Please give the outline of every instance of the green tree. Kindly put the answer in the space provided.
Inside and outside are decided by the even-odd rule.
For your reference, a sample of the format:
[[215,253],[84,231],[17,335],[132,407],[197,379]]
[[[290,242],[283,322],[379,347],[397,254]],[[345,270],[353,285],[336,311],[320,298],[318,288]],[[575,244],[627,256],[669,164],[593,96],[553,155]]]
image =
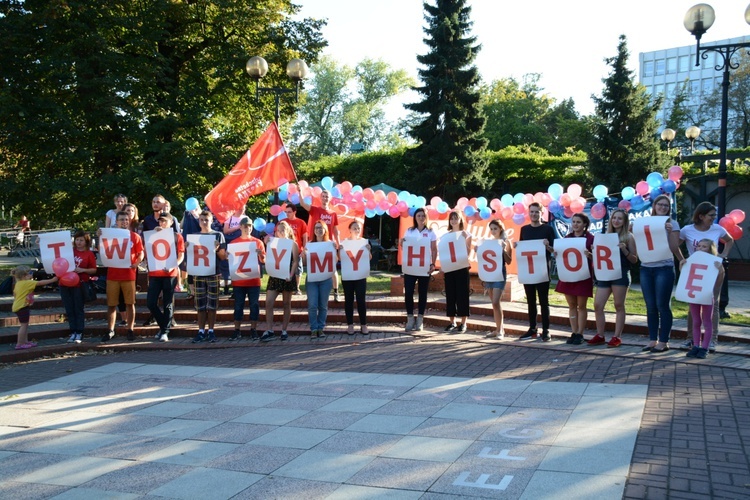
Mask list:
[[384,107],[392,97],[407,89],[412,83],[405,70],[392,70],[388,64],[379,60],[364,59],[354,69],[339,64],[330,57],[323,57],[315,66],[310,88],[299,111],[298,119],[293,128],[293,153],[296,160],[314,159],[329,155],[346,154],[354,141],[364,145],[367,150],[373,151],[388,143],[393,127],[388,124],[385,116]]
[[423,85],[413,89],[422,95],[422,101],[406,105],[407,109],[423,116],[421,122],[411,129],[410,135],[417,141],[417,146],[410,152],[409,169],[415,186],[430,194],[438,194],[452,203],[460,196],[483,189],[488,185],[487,164],[484,152],[488,141],[483,135],[485,118],[481,110],[478,88],[479,74],[473,63],[480,47],[469,33],[472,25],[470,18],[471,9],[465,0],[437,0],[435,5],[423,3],[427,24],[425,42],[429,49],[427,54],[417,56],[418,62],[424,66],[418,73]]
[[[271,95],[260,105],[255,104],[253,82],[243,71],[248,55],[263,54],[273,67],[264,84],[289,85],[283,72],[286,61],[297,56],[313,62],[325,44],[320,33],[323,22],[292,18],[298,10],[289,0],[208,0],[199,2],[55,0],[0,0],[0,35],[8,48],[0,53],[0,166],[0,195],[5,206],[67,225],[101,218],[114,193],[123,192],[143,208],[157,191],[164,194],[177,209],[188,196],[202,196],[218,182],[262,131],[272,115]],[[284,116],[293,114],[293,105],[285,102]]]
[[610,187],[613,192],[627,185],[633,185],[652,171],[663,170],[667,162],[666,155],[660,152],[657,136],[658,123],[655,116],[661,105],[663,97],[658,95],[652,101],[644,87],[634,81],[633,72],[627,68],[628,55],[626,36],[620,35],[617,56],[605,60],[612,69],[607,78],[603,79],[604,89],[601,97],[592,96],[595,103],[595,115],[592,121],[592,137],[588,152],[589,160],[589,169],[595,183],[602,183]]

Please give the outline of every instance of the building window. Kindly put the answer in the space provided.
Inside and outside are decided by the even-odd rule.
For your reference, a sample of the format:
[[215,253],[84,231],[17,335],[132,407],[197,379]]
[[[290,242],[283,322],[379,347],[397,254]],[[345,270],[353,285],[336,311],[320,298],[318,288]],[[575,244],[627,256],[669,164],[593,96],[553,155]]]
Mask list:
[[698,99],[700,95],[700,80],[690,80],[690,88],[689,90],[691,98],[696,99]]
[[668,58],[667,61],[667,73],[669,74],[673,74],[677,72],[677,58]]
[[679,59],[679,72],[688,72],[690,69],[690,63],[691,57],[689,56],[680,56]]
[[711,78],[707,78],[702,80],[702,90],[705,95],[711,94],[713,90],[714,86],[713,85],[713,79]]
[[665,74],[665,61],[666,60],[663,59],[655,61],[655,76],[660,76]]
[[652,61],[646,61],[644,62],[643,77],[651,77],[653,76],[654,66],[654,62]]
[[675,97],[675,92],[677,84],[675,83],[668,83],[666,86],[666,96],[671,99]]

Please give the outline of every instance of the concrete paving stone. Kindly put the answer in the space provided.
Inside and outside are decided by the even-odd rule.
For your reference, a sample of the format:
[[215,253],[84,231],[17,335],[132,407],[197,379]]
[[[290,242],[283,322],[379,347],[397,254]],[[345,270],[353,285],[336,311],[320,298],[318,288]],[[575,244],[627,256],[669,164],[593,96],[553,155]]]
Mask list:
[[371,382],[381,374],[375,373],[343,372],[329,372],[329,377],[324,380],[324,384],[347,384],[357,386],[365,385],[366,384],[373,385]]
[[233,422],[225,422],[197,434],[191,438],[196,440],[243,444],[251,441],[277,428],[277,426],[271,425],[248,424]]
[[585,391],[584,396],[597,397],[627,398],[646,399],[648,392],[648,385],[640,384],[612,384],[590,383]]
[[476,379],[468,377],[431,376],[426,379],[415,386],[415,389],[439,389],[443,391],[466,390],[476,383]]
[[410,387],[400,386],[383,386],[371,384],[360,387],[348,394],[349,397],[372,398],[392,400],[397,398],[411,389]]
[[422,417],[401,416],[368,414],[345,430],[353,431],[368,432],[388,434],[407,434],[426,420]]
[[238,388],[216,387],[208,387],[198,390],[191,390],[190,394],[174,399],[186,403],[208,404],[206,405],[216,404],[234,395],[244,391],[245,389]]
[[309,450],[273,472],[273,476],[278,476],[341,483],[348,481],[355,474],[374,459],[374,457],[363,455],[329,453],[319,451]]
[[299,389],[302,384],[289,382],[283,382],[272,380],[257,380],[237,378],[225,381],[223,385],[229,387],[246,387],[244,391],[263,393],[286,394],[292,394]]
[[581,397],[577,395],[538,393],[529,393],[523,392],[514,402],[512,406],[517,407],[545,408],[554,409],[575,409]]
[[126,375],[136,374],[137,375],[174,375],[174,371],[179,365],[159,364],[146,364],[132,368],[123,372]]
[[145,427],[134,433],[141,436],[167,438],[176,439],[189,439],[199,433],[218,425],[217,421],[206,421],[179,419],[172,419],[154,426]]
[[205,465],[212,468],[254,473],[261,474],[270,474],[306,451],[302,449],[275,447],[250,444],[244,444],[221,456],[214,458]]
[[350,384],[331,384],[324,382],[313,384],[301,384],[291,392],[294,394],[316,396],[323,396],[339,398],[343,397],[355,390],[358,387]]
[[273,369],[261,369],[253,368],[247,370],[239,376],[238,374],[235,378],[242,380],[271,381],[275,381],[293,372],[295,370]]
[[313,384],[322,382],[331,376],[327,372],[317,371],[296,370],[291,372],[290,372],[277,379],[278,381],[308,384]]
[[192,466],[201,466],[212,459],[232,451],[239,445],[235,443],[222,443],[205,441],[189,440],[184,440],[169,446],[161,449],[143,457],[144,461],[168,463],[172,464]]
[[364,500],[415,500],[424,498],[423,493],[419,491],[399,490],[395,489],[370,487],[344,484],[340,486],[337,490],[327,497],[327,500],[349,500],[353,499]]
[[197,468],[151,491],[150,495],[189,500],[200,498],[230,498],[244,490],[264,477],[262,475],[233,471],[203,468]]
[[464,388],[446,389],[445,390],[440,387],[434,388],[414,388],[399,396],[398,399],[405,400],[428,401],[438,401],[444,404],[450,403],[468,391]]
[[338,411],[364,413],[370,413],[376,410],[385,404],[388,401],[377,398],[367,398],[347,397],[337,399],[319,408],[320,411],[326,411],[331,412]]
[[[234,500],[279,499],[304,498],[306,500],[328,499],[339,488],[340,484],[308,480],[288,478],[279,478],[267,477],[255,483],[231,499]],[[356,497],[349,497],[349,500]]]
[[607,449],[604,454],[601,449],[577,448],[566,448],[558,446],[552,446],[540,465],[539,470],[597,475],[605,475],[627,477],[633,451],[627,450]]
[[35,446],[33,445],[28,448],[28,451],[43,453],[48,453],[64,455],[81,455],[101,447],[127,440],[127,437],[119,435],[84,432],[67,432],[66,434],[50,440],[39,441]]
[[571,413],[567,425],[578,427],[605,429],[617,427],[639,428],[645,401],[634,398],[619,398],[582,396],[578,406]]
[[467,389],[474,391],[514,392],[518,392],[519,394],[527,389],[533,381],[529,380],[516,379],[508,378],[503,379],[497,378],[479,378]]
[[410,388],[414,387],[428,378],[430,377],[426,375],[389,374],[385,373],[380,375],[366,385],[376,385],[388,387],[394,386],[395,387],[406,387]]
[[51,464],[22,475],[14,479],[19,482],[53,484],[64,486],[78,486],[104,474],[131,464],[132,462],[123,460],[85,456],[81,457],[70,457],[66,460]]
[[533,381],[524,392],[524,394],[552,394],[559,395],[582,396],[589,386],[591,384],[570,382],[559,382]]
[[234,368],[212,367],[207,370],[201,372],[193,376],[199,378],[233,379],[235,378],[246,377],[254,373],[254,370],[249,368]]
[[335,434],[336,430],[324,429],[318,429],[284,426],[273,430],[253,440],[250,444],[305,449],[310,449]]
[[484,421],[472,421],[438,418],[428,418],[421,424],[411,431],[410,435],[455,439],[464,439],[477,440],[488,428],[491,423]]
[[294,394],[290,394],[265,406],[268,408],[302,410],[316,410],[336,400],[334,397],[316,396],[310,396]]
[[504,414],[498,417],[498,423],[522,423],[526,424],[541,423],[564,425],[567,423],[573,410],[521,408],[509,407]]
[[167,401],[154,404],[133,413],[137,415],[147,415],[172,418],[179,417],[186,414],[205,407],[208,405],[204,404],[192,403],[187,403],[179,401]]
[[255,424],[278,425],[278,426],[285,425],[292,421],[297,419],[309,412],[308,410],[276,408],[258,408],[233,420],[233,422]]
[[[61,419],[66,415],[70,416],[73,412],[56,412],[53,410],[25,408],[4,407],[0,413],[0,426],[37,427],[51,423]],[[103,414],[95,414],[101,416]]]
[[220,401],[219,404],[253,407],[263,407],[275,402],[285,397],[285,394],[247,391],[235,395]]
[[445,462],[453,462],[466,451],[465,450],[473,443],[473,440],[450,439],[421,436],[406,436],[381,455],[385,457],[406,459],[436,461]]
[[169,375],[173,377],[194,377],[211,369],[211,367],[203,366],[176,365],[173,365],[174,369],[168,372]]
[[39,429],[20,427],[4,426],[0,426],[0,449],[10,451],[27,451],[32,447],[36,447],[39,443],[52,441],[68,434],[66,431],[59,430]]
[[180,439],[174,439],[155,437],[149,437],[135,436],[129,435],[126,440],[120,441],[91,450],[85,455],[107,458],[111,458],[127,460],[141,460],[146,456],[156,451],[180,442]]
[[424,417],[430,417],[445,406],[441,402],[436,404],[426,404],[426,402],[414,400],[395,400],[386,403],[372,412],[376,414]]
[[99,489],[78,487],[79,488],[72,488],[60,494],[53,497],[56,500],[131,500],[141,497],[137,494],[132,494],[116,491],[108,491]]
[[35,453],[14,453],[0,460],[0,484],[6,481],[16,481],[18,477],[29,473],[70,459],[71,456]]
[[144,388],[125,392],[119,394],[119,397],[126,398],[136,398],[142,401],[147,401],[156,402],[182,398],[184,396],[192,396],[194,391],[187,389],[166,387],[155,387],[150,385]]
[[19,402],[31,400],[38,398],[64,395],[68,393],[69,389],[68,385],[50,381],[32,385],[0,393],[0,408],[10,405],[13,405]]
[[149,429],[166,423],[169,419],[162,417],[143,415],[111,415],[92,412],[77,411],[69,413],[57,420],[44,424],[44,427],[72,431],[84,431],[111,434],[139,434],[145,429]]
[[22,408],[38,410],[53,410],[80,409],[84,408],[94,411],[92,408],[101,403],[115,400],[115,398],[107,397],[90,397],[70,391],[66,391],[66,393],[23,400],[18,401],[9,406],[15,408]]
[[334,435],[317,445],[313,450],[318,451],[341,454],[360,454],[376,456],[381,455],[398,442],[404,436],[365,432],[342,431]]
[[502,442],[522,444],[547,445],[552,445],[563,426],[562,424],[547,422],[537,422],[532,423],[524,422],[503,422],[491,424],[483,434],[479,437],[479,441]]
[[553,445],[570,448],[581,448],[607,450],[615,450],[632,451],[634,449],[638,434],[638,428],[626,428],[614,427],[609,429],[605,432],[591,432],[590,430],[579,427],[565,426],[561,430],[555,439]]
[[335,412],[321,411],[312,411],[289,423],[291,426],[315,429],[343,430],[362,418],[365,414],[361,413],[339,411]]
[[149,462],[131,463],[127,466],[102,475],[86,483],[77,489],[91,489],[101,492],[110,492],[129,493],[139,495],[145,495],[152,490],[191,471],[192,467],[167,463]]
[[0,482],[0,498],[19,500],[35,500],[53,498],[69,489],[69,487],[64,486],[41,484],[33,484],[10,481]]
[[515,392],[483,391],[473,390],[466,391],[453,400],[453,403],[487,405],[498,406],[502,406],[506,407],[511,406],[519,397],[523,393]]
[[108,379],[111,375],[111,373],[86,370],[86,371],[75,373],[54,379],[54,382],[60,384],[72,385],[87,384],[95,384],[98,379]]
[[513,443],[489,442],[474,442],[455,463],[457,464],[470,464],[490,469],[494,467],[527,469],[532,470],[537,468],[546,455],[550,448],[549,446],[526,445]]
[[424,491],[428,488],[448,469],[450,463],[413,459],[387,458],[376,458],[365,466],[347,481],[348,484],[376,487],[391,488],[402,490],[415,490]]
[[497,467],[488,467],[481,464],[470,464],[463,463],[451,465],[447,471],[429,488],[428,492],[451,494],[463,498],[519,498],[532,476],[533,471],[529,470]]
[[484,422],[490,424],[496,421],[498,417],[506,411],[507,407],[503,406],[481,405],[473,404],[451,403],[445,406],[433,415],[434,418],[440,418],[480,422]]
[[214,405],[207,405],[203,407],[182,415],[180,418],[187,419],[202,420],[224,422],[230,421],[247,413],[253,409],[245,406],[226,405],[222,404],[216,404]]
[[626,480],[625,476],[579,474],[538,470],[534,474],[522,495],[520,500],[556,500],[562,498],[575,498],[579,500],[613,500],[622,498]]
[[143,363],[134,363],[114,361],[115,362],[110,362],[92,369],[88,370],[94,372],[119,373],[124,372],[138,367],[143,365]]
[[4,459],[17,453],[19,453],[15,451],[0,451],[0,461]]

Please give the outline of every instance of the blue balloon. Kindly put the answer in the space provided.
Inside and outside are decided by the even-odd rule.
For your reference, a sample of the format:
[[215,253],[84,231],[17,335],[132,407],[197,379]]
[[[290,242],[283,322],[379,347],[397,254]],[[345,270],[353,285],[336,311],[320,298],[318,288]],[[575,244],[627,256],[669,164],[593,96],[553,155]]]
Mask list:
[[647,175],[646,181],[651,188],[660,187],[664,179],[661,173],[657,172],[653,172]]
[[332,198],[340,198],[342,197],[339,189],[338,186],[335,187],[331,189],[331,194]]
[[513,197],[514,204],[515,203],[523,203],[524,199],[524,194],[522,193],[516,193]]
[[548,193],[552,198],[554,200],[559,200],[559,199],[562,195],[564,191],[563,187],[560,184],[556,183],[552,183],[548,188]]
[[399,201],[403,201],[408,203],[408,201],[410,194],[408,191],[404,190],[405,191],[401,191],[398,195],[398,199]]
[[504,194],[501,198],[500,200],[504,207],[506,207],[511,208],[514,203],[513,197],[509,194]]
[[439,214],[444,214],[449,211],[449,206],[447,202],[443,201],[441,201],[436,208]]
[[287,200],[289,195],[287,190],[280,190],[279,193],[279,198],[281,201],[285,201]]
[[674,193],[676,190],[676,184],[673,180],[669,179],[667,180],[666,180],[662,183],[661,188],[665,193]]
[[416,207],[418,208],[422,208],[426,206],[426,198],[422,196],[418,196],[417,198],[417,202]]
[[517,225],[521,225],[525,220],[525,215],[521,214],[514,214],[512,217],[513,222]]
[[469,205],[464,208],[464,213],[467,217],[471,217],[476,214],[476,209],[473,207]]
[[552,213],[558,213],[562,207],[561,206],[559,202],[555,200],[553,200],[549,203],[548,208],[548,210]]
[[384,215],[385,211],[378,205],[375,210],[376,214],[380,216]]
[[650,199],[652,202],[655,198],[664,193],[660,186],[656,188],[652,189],[650,193]]
[[287,218],[287,215],[285,211],[283,211],[279,213],[277,217],[279,222]]
[[256,218],[253,223],[253,225],[254,229],[260,232],[263,231],[266,225],[266,221],[262,218]]
[[476,206],[480,211],[480,213],[483,208],[487,207],[487,203],[488,203],[486,198],[482,196],[476,198]]
[[300,198],[299,194],[297,193],[295,193],[289,196],[289,201],[294,204],[299,204]]
[[360,185],[357,185],[353,186],[350,192],[352,193],[361,192],[363,191],[363,189]]
[[416,207],[417,203],[417,199],[418,199],[417,195],[411,194],[410,194],[408,199],[407,201],[407,205],[410,207]]
[[268,222],[265,226],[264,228],[264,232],[267,234],[273,234],[275,228],[275,224],[272,222]]
[[333,181],[331,177],[326,176],[321,180],[321,184],[323,188],[327,190],[331,190],[333,186]]
[[602,201],[607,197],[608,193],[608,189],[606,186],[602,185],[596,185],[593,190],[593,194],[597,201]]
[[643,196],[637,195],[633,196],[630,200],[631,205],[631,209],[635,211],[639,211],[643,209],[646,205],[646,203],[642,197]]
[[481,220],[485,220],[489,219],[492,214],[492,210],[488,207],[484,206],[486,207],[481,208],[479,212]]
[[191,211],[196,210],[201,207],[197,199],[193,197],[189,197],[185,202],[185,208],[187,211]]
[[416,212],[417,208],[413,207],[410,207],[408,210],[408,215],[412,217],[413,217]]
[[628,186],[624,188],[623,187],[621,194],[623,199],[626,200],[631,200],[636,194],[636,190],[632,187]]
[[306,196],[308,197],[304,197],[304,201],[306,205],[311,205],[312,203],[312,197],[310,196]]
[[372,218],[376,216],[377,214],[376,210],[367,209],[366,207],[365,212],[365,216],[368,218]]

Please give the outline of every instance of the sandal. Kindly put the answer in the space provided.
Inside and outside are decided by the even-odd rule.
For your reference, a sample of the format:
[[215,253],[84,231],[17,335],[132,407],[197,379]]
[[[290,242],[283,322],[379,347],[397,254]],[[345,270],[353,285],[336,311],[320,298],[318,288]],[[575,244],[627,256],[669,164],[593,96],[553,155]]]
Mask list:
[[188,293],[185,298],[188,299],[192,299],[194,298],[194,294],[190,293]]
[[37,344],[31,341],[21,344],[15,346],[15,350],[20,350],[32,348],[37,347]]
[[657,342],[650,342],[649,344],[642,348],[642,352],[644,352],[651,351],[657,344]]

